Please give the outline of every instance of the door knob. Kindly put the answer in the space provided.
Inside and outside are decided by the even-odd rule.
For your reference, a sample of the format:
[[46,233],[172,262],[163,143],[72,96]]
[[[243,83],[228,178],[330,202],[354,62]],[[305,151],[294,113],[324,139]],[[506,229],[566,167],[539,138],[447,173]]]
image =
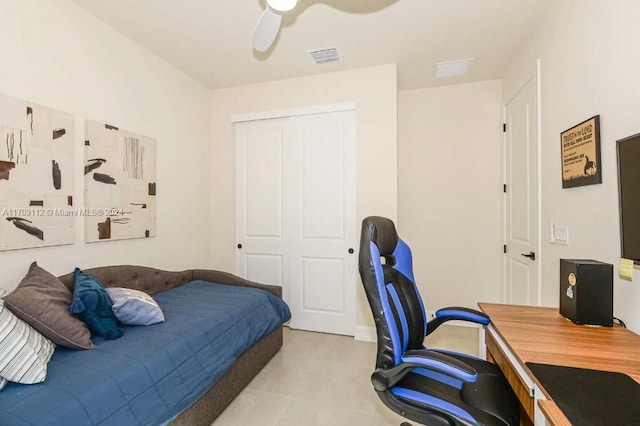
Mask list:
[[530,252],[529,254],[521,254],[522,256],[530,258],[531,260],[535,260],[536,257],[534,252]]
[[242,247],[242,244],[238,244],[237,247],[238,249],[242,249],[243,245]]
[[349,254],[353,254],[354,253],[354,249],[353,248],[349,248],[348,251]]

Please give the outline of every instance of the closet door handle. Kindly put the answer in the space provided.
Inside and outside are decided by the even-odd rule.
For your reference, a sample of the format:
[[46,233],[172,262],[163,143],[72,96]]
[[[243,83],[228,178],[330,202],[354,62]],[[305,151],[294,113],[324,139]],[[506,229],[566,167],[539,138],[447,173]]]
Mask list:
[[531,260],[535,260],[536,256],[534,252],[530,252],[529,254],[521,254],[522,256],[530,258]]

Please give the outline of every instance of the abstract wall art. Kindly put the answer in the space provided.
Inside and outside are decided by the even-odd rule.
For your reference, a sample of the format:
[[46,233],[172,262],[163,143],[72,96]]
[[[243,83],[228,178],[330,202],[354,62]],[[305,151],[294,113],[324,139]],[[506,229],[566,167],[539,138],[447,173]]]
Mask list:
[[90,242],[151,237],[156,235],[156,144],[155,139],[120,129],[108,124],[87,120],[85,128],[85,164],[84,169],[85,191],[85,241]]
[[0,251],[27,248],[68,244],[73,244],[75,236],[73,203],[74,189],[74,115],[0,94]]

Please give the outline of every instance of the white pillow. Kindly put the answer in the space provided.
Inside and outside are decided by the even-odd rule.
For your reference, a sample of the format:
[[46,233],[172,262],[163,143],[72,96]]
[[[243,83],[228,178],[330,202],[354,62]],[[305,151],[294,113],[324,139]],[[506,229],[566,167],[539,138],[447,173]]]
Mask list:
[[47,373],[47,365],[55,351],[55,344],[16,316],[0,302],[0,376],[9,381],[26,384],[40,383],[45,380]]
[[121,323],[129,325],[150,325],[164,321],[164,315],[161,309],[153,298],[144,292],[135,289],[112,287],[114,288],[106,288],[107,292],[114,303],[112,307],[115,316]]

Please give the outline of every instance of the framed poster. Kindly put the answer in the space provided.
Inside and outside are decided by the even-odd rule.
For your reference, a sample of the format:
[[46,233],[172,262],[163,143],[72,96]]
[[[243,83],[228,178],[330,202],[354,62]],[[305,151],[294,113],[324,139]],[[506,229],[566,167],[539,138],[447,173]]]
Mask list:
[[601,159],[600,150],[600,134],[599,115],[596,115],[573,127],[561,133],[562,171],[562,188],[569,188],[602,183]]
[[88,213],[85,216],[85,242],[91,242],[154,237],[156,233],[156,142],[154,138],[121,129],[112,125],[86,119],[85,130],[85,206]]
[[31,102],[0,94],[0,251],[70,244],[75,242],[73,199],[75,192],[74,159],[75,123],[73,115]]

